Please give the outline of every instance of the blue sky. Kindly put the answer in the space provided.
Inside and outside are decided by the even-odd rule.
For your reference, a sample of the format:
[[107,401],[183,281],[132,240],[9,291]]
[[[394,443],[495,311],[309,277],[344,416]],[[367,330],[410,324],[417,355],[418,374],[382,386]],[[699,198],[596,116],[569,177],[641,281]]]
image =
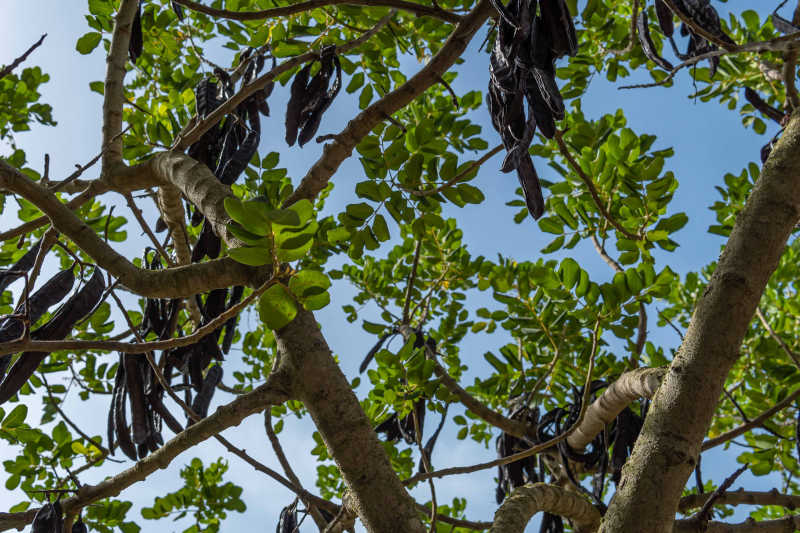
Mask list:
[[[595,76],[582,108],[589,119],[623,108],[632,130],[658,135],[657,149],[672,146],[677,154],[666,163],[681,182],[671,209],[688,213],[691,222],[676,236],[681,246],[671,254],[664,253],[657,259],[682,275],[715,260],[724,240],[705,231],[714,219],[707,207],[719,197],[714,187],[726,172],[738,173],[749,161],[758,161],[758,149],[775,131],[775,126],[763,137],[742,128],[738,112],[689,99],[693,88],[687,72],[681,72],[674,87],[620,91],[600,75]],[[0,63],[9,63],[46,31],[48,37],[25,65],[40,65],[52,78],[42,89],[44,100],[53,105],[57,128],[39,128],[16,137],[19,145],[27,151],[30,166],[41,169],[44,152],[51,154],[51,177],[61,178],[96,155],[100,144],[101,98],[88,90],[88,82],[104,78],[105,62],[100,47],[88,57],[75,53],[75,41],[88,30],[82,15],[86,3],[40,0],[6,1],[0,25]],[[518,226],[511,219],[517,208],[505,207],[517,185],[515,176],[498,173],[502,155],[485,164],[472,184],[484,191],[487,202],[448,212],[457,216],[471,254],[496,257],[497,252],[521,260],[535,260],[550,238],[528,219]],[[291,494],[231,456],[226,478],[244,487],[248,513],[230,515],[222,528],[234,532],[258,523],[271,530],[281,507],[291,502]],[[343,283],[334,285],[331,305],[315,315],[349,379],[356,376],[358,364],[376,339],[345,320],[340,306],[349,303],[354,289]],[[146,529],[159,532],[182,531],[188,522],[150,522],[139,519],[138,506],[152,504],[153,496],[179,488],[178,469],[196,456],[208,462],[225,453],[220,444],[210,441],[181,455],[169,469],[155,473],[145,482],[126,490],[122,497],[136,502],[130,516]],[[494,512],[494,469],[480,473],[437,480],[439,502],[449,502],[454,495],[468,498],[467,518],[489,520]],[[285,147],[282,129],[286,90],[278,85],[271,100],[273,116],[264,122],[264,131],[277,131],[275,140],[264,134],[260,152],[281,151],[281,166],[288,166],[290,176],[300,177],[321,152],[321,147],[311,142],[302,149]],[[288,419],[281,438],[304,485],[313,492],[316,466],[308,453],[314,445],[309,422]],[[437,468],[470,464],[494,458],[494,451],[467,441],[456,441],[451,426],[443,436],[432,461]],[[262,418],[257,415],[224,435],[272,468],[280,469],[264,435]],[[487,58],[474,52],[486,34],[480,31],[453,86],[459,94],[475,89],[485,91],[487,80]],[[491,369],[480,355],[507,342],[501,334],[493,337],[471,336],[461,351],[471,369],[465,383]],[[326,208],[336,212],[353,199],[352,187],[363,173],[356,159],[344,163],[334,179],[335,187]],[[107,398],[85,404],[71,399],[67,404],[78,423],[92,434],[103,434]],[[594,279],[610,279],[613,273],[588,245],[572,253]],[[737,466],[719,451],[704,460],[705,477],[720,481]],[[353,114],[354,98],[342,92],[324,123],[341,128]],[[668,328],[659,328],[651,311],[649,339],[667,348],[677,348],[680,339]],[[21,492],[0,488],[0,511],[25,498]],[[476,117],[484,127],[484,136],[492,146],[498,141],[483,108]],[[752,8],[752,3],[739,0],[717,5],[722,13]],[[117,250],[131,258],[139,256],[142,242],[135,239]],[[115,463],[86,477],[84,482],[95,482],[121,468]],[[752,480],[746,472],[737,485],[771,488],[767,479]],[[561,179],[540,160],[536,166],[544,179]],[[236,366],[236,352],[232,350],[225,367],[228,376]],[[0,218],[0,228],[7,229],[13,225],[8,209]],[[367,306],[360,317],[375,321],[380,313]],[[419,501],[428,500],[427,486],[414,491]],[[487,304],[481,294],[469,302],[476,307]],[[10,449],[0,443],[0,459],[9,458]],[[243,324],[255,324],[257,317],[251,313],[243,318]],[[128,225],[129,236],[138,233],[134,223]],[[407,63],[411,72],[419,68],[412,59]],[[220,63],[229,64],[229,58],[221,55]],[[384,254],[391,242],[376,252]],[[227,398],[220,393],[214,402]]]

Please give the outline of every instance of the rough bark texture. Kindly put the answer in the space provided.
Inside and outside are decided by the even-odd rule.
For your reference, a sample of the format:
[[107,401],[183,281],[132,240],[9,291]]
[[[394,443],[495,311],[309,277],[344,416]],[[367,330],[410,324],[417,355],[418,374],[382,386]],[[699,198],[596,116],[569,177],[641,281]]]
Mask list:
[[389,461],[370,422],[340,368],[334,359],[312,313],[301,309],[294,321],[276,333],[281,365],[296,377],[293,395],[304,403],[354,498],[359,515],[368,531],[379,533],[412,533],[425,531],[416,511],[415,503],[400,482]]
[[800,216],[800,114],[795,111],[782,137],[764,166],[745,207],[740,214],[710,282],[699,300],[683,343],[652,403],[641,434],[623,471],[622,480],[601,527],[602,532],[628,533],[639,532],[657,533],[672,531],[674,518],[681,492],[696,463],[702,441],[710,424],[727,375],[739,355],[740,345],[769,277],[776,267],[790,233]]
[[536,483],[523,486],[515,489],[511,496],[507,498],[496,512],[494,517],[494,521],[489,533],[523,533],[527,524],[534,515],[539,512],[547,512],[560,515],[571,520],[575,531],[580,532],[594,531],[599,523],[601,518],[600,512],[582,496],[555,486],[542,483]]
[[588,407],[585,418],[575,431],[567,438],[567,442],[574,451],[581,451],[622,411],[632,402],[640,398],[651,398],[658,388],[666,372],[666,368],[644,368],[631,371],[624,374],[606,389],[600,397]]

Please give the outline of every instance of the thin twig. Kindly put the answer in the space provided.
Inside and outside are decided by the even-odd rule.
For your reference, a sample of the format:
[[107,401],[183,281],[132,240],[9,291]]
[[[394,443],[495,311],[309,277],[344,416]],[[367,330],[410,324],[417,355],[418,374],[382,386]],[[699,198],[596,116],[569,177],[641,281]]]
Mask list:
[[422,243],[422,236],[417,240],[416,244],[412,266],[409,273],[401,321],[403,325],[407,325],[409,322],[409,310],[414,283],[415,283],[420,256]]
[[615,228],[626,237],[631,240],[642,240],[641,236],[631,233],[612,217],[605,207],[593,182],[589,176],[585,174],[579,163],[575,160],[563,139],[563,131],[557,130],[555,134],[555,138],[562,156],[566,159],[573,170],[584,183],[587,187],[593,199],[596,206],[603,217]]
[[534,446],[524,451],[496,460],[464,467],[456,467],[443,469],[428,473],[420,473],[404,481],[403,484],[407,486],[429,478],[439,478],[452,475],[466,474],[514,462],[540,453],[556,445],[567,438],[579,427],[583,420],[589,403],[591,383],[598,346],[599,328],[599,322],[597,322],[593,331],[591,356],[585,382],[581,406],[578,418],[565,432],[543,443]]
[[156,249],[161,256],[167,263],[171,267],[175,266],[174,262],[166,251],[161,245],[142,215],[142,212],[136,204],[130,193],[125,193],[124,196],[128,206],[133,213],[140,226],[150,239]]
[[47,35],[46,33],[41,36],[37,42],[32,45],[29,49],[16,59],[10,64],[4,67],[0,72],[0,79],[1,79],[9,74],[18,66],[27,59],[27,58],[35,49],[41,45]]
[[708,439],[702,443],[701,451],[705,451],[724,443],[741,435],[753,428],[762,426],[764,422],[778,412],[792,404],[796,398],[800,398],[800,386],[780,402],[750,421],[714,438]]
[[191,334],[176,338],[156,341],[136,343],[128,343],[108,340],[98,341],[81,340],[47,341],[16,341],[0,344],[0,355],[25,351],[32,351],[49,352],[61,350],[105,350],[136,354],[144,351],[167,350],[172,348],[186,346],[197,342],[212,333],[229,319],[236,315],[273,284],[277,283],[277,279],[271,278],[239,303],[231,307],[203,326],[197,329]]
[[782,349],[793,361],[798,368],[800,368],[800,356],[790,349],[783,339],[778,336],[777,334],[769,324],[760,307],[756,307],[756,314],[764,328],[766,329],[769,334],[779,345]]
[[504,149],[504,145],[500,144],[493,148],[476,161],[472,163],[464,170],[446,182],[432,189],[426,190],[420,190],[401,187],[404,191],[415,196],[422,197],[433,195],[447,189],[456,184],[466,180],[470,174],[481,166],[495,155]]
[[796,49],[800,37],[799,33],[781,36],[767,41],[761,41],[749,43],[735,47],[730,50],[720,49],[711,51],[689,58],[673,68],[662,80],[650,83],[642,84],[636,84],[618,87],[620,90],[625,89],[650,88],[666,85],[682,69],[690,66],[704,60],[731,54],[747,53],[751,52],[756,53],[761,53],[770,51],[775,52],[784,52],[790,50]]

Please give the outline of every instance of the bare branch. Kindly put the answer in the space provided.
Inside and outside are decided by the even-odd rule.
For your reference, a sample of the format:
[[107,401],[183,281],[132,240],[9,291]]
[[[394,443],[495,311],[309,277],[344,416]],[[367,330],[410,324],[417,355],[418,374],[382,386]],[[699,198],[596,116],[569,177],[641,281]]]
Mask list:
[[[784,494],[774,490],[765,492],[751,491],[745,491],[742,489],[735,491],[727,491],[718,498],[715,502],[716,505],[755,505],[764,506],[771,505],[782,506],[792,510],[800,507],[800,495]],[[702,507],[712,494],[706,493],[704,494],[692,494],[681,498],[679,506],[679,512],[685,513],[694,508]]]
[[572,449],[578,452],[582,451],[588,444],[632,402],[640,398],[650,398],[658,388],[666,372],[666,368],[640,368],[623,374],[604,391],[602,395],[589,406],[582,424],[567,438],[567,442]]
[[103,145],[106,149],[102,159],[102,168],[104,173],[109,170],[115,165],[122,163],[122,139],[120,135],[122,131],[123,105],[125,101],[124,88],[124,79],[126,72],[126,63],[133,20],[139,8],[139,0],[122,0],[116,18],[107,60],[107,67],[104,85],[103,118]]
[[41,36],[37,42],[32,45],[29,49],[11,63],[0,70],[0,79],[1,79],[9,74],[18,66],[27,59],[28,56],[37,48],[41,45],[47,35],[46,33]]
[[704,441],[701,449],[705,451],[724,443],[743,434],[752,429],[763,425],[763,423],[775,414],[793,403],[795,399],[800,398],[800,388],[798,388],[781,401],[755,418],[723,434],[711,439]]
[[494,521],[488,533],[523,533],[527,524],[537,512],[547,512],[565,517],[571,521],[576,532],[582,532],[595,531],[599,525],[602,517],[598,509],[580,494],[556,486],[543,483],[534,483],[517,488],[502,504],[495,514]]
[[[22,196],[33,203],[53,221],[56,228],[96,261],[99,266],[120,280],[125,287],[138,294],[150,297],[182,297],[234,285],[252,285],[268,278],[271,267],[254,268],[243,265],[227,258],[157,271],[138,268],[108,245],[82,220],[70,208],[70,204],[62,204],[53,193],[25,176],[21,172],[4,161],[0,161],[0,189],[7,189]],[[166,176],[190,189],[188,196],[195,199],[207,209],[206,215],[217,222],[217,228],[225,228],[223,235],[228,236],[224,209],[222,202],[229,189],[219,182],[207,168],[184,155],[165,152],[142,165],[113,174],[109,178],[126,184],[121,190],[130,190],[137,182],[160,183],[158,176]],[[107,183],[96,187],[107,190],[114,184]],[[194,197],[206,193],[204,202]]]

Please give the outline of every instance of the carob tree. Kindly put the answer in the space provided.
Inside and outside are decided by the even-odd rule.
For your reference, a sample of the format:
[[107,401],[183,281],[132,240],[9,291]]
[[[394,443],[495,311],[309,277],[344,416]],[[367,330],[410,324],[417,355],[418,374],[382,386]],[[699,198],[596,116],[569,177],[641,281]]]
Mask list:
[[[14,131],[53,121],[36,88],[47,79],[37,68],[19,69],[42,40],[0,72],[0,134],[15,150],[0,161],[0,191],[20,204],[20,226],[3,229],[0,281],[0,434],[19,455],[4,459],[8,490],[25,490],[25,501],[0,516],[0,530],[32,525],[35,532],[135,530],[127,503],[112,498],[211,437],[231,454],[292,493],[270,510],[277,532],[350,530],[358,518],[370,532],[523,531],[533,513],[543,512],[540,531],[689,531],[729,527],[714,520],[711,506],[738,501],[728,489],[735,476],[702,481],[699,453],[743,435],[747,450],[738,457],[757,474],[771,473],[796,493],[798,423],[796,290],[798,244],[791,236],[800,217],[798,93],[795,86],[800,14],[746,12],[727,21],[708,0],[589,1],[576,14],[565,0],[303,3],[256,10],[257,1],[207,5],[193,0],[89,2],[88,31],[75,46],[85,55],[106,39],[107,79],[90,87],[104,96],[99,175],[87,179],[92,162],[61,179],[35,170],[15,143]],[[580,102],[598,71],[614,82],[644,64],[657,86],[691,79],[697,97],[742,109],[745,125],[764,133],[764,116],[781,126],[745,174],[725,176],[712,233],[730,238],[724,254],[701,275],[675,275],[654,250],[674,251],[687,215],[671,210],[677,179],[665,166],[673,151],[627,127],[623,111],[587,119]],[[489,259],[469,253],[463,217],[445,218],[443,206],[464,207],[487,199],[474,180],[479,168],[501,151],[500,172],[516,171],[522,190],[508,203],[553,236],[543,255],[589,242],[615,274],[587,271],[577,260]],[[141,510],[143,519],[193,513],[196,530],[218,524],[227,511],[243,511],[242,491],[197,460],[181,472],[187,486]],[[331,279],[346,279],[357,292],[342,316],[379,338],[361,364],[363,385],[347,380],[312,312],[329,305]],[[446,501],[437,478],[489,469],[497,472],[494,520],[465,519],[464,500]],[[297,449],[282,446],[278,434],[291,414],[313,422],[318,432],[313,453],[319,460],[316,495],[295,471]],[[223,431],[266,409],[265,434],[282,467],[278,473]],[[770,505],[796,506],[792,494],[747,495],[767,507],[738,527],[797,528],[800,518],[780,515]],[[125,218],[111,213],[112,193],[119,193],[148,242],[141,258],[131,263],[113,244],[126,239]],[[452,468],[445,439],[448,427],[483,450],[494,441],[497,460]],[[351,204],[325,202],[354,150],[361,165]],[[499,348],[485,353],[485,374],[467,374],[476,357],[469,334],[506,334]],[[647,339],[657,298],[660,320],[686,337],[676,350]],[[315,160],[301,179],[292,179],[277,153],[294,146]],[[488,94],[454,83],[461,60],[489,80]],[[73,396],[103,404],[105,418],[72,411]],[[491,150],[476,121],[485,111],[502,144]],[[26,407],[32,394],[47,395],[37,424]],[[289,101],[281,114],[267,100],[279,84]],[[532,157],[548,159],[558,178],[538,175]],[[407,488],[426,482],[430,501],[415,502]],[[467,305],[476,291],[491,291],[492,304]],[[698,496],[679,500],[693,470]],[[470,44],[486,37],[485,55],[465,54]],[[352,112],[348,123],[330,109],[335,101]],[[703,507],[692,519],[675,520],[693,505]],[[274,118],[285,140],[267,134]],[[412,55],[421,61],[415,75],[407,71]],[[259,318],[238,319],[253,304]],[[189,500],[208,504],[200,512],[185,505]]]

